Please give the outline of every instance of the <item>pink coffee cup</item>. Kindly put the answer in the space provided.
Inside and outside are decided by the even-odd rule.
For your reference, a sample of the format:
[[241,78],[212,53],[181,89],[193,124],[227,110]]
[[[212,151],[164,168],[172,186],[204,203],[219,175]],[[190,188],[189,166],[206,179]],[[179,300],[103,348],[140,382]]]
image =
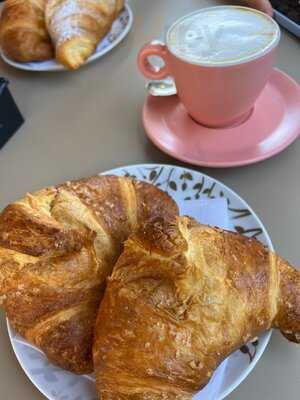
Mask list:
[[[258,13],[269,19],[274,25],[274,29],[277,30],[276,37],[271,46],[264,51],[245,61],[227,63],[220,65],[202,65],[180,57],[172,52],[168,44],[155,44],[151,43],[144,46],[138,54],[138,67],[145,77],[151,80],[162,80],[169,76],[173,77],[176,85],[178,95],[190,116],[197,122],[203,125],[220,128],[237,125],[246,120],[251,113],[257,99],[267,82],[271,72],[280,36],[280,31],[278,26],[272,18],[255,10],[244,7],[238,7],[250,12]],[[149,56],[158,56],[163,60],[164,66],[159,69],[155,68],[149,61]],[[213,8],[235,7],[233,6],[220,6]],[[172,28],[180,19],[173,24],[168,33]]]

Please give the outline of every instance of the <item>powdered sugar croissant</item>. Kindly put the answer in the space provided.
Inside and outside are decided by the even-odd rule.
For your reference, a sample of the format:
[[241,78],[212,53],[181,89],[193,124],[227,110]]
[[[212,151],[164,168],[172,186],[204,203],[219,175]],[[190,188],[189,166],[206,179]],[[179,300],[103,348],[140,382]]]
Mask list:
[[149,400],[186,400],[206,385],[215,369],[226,357],[245,343],[272,327],[279,329],[290,340],[300,343],[300,273],[256,240],[198,224],[192,219],[183,216],[172,223],[158,219],[147,225],[125,243],[125,249],[118,261],[109,280],[96,323],[95,338],[93,350],[98,392],[102,400]]
[[68,68],[73,69],[78,69],[95,50],[99,42],[109,31],[114,20],[125,4],[123,0],[48,0],[46,11],[46,24],[56,50],[56,56],[57,60]]

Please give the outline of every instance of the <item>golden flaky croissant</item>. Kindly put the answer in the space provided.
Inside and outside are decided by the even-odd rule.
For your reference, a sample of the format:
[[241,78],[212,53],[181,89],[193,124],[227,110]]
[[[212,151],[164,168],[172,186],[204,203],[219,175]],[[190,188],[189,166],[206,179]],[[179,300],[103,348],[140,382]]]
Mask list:
[[105,281],[121,251],[124,240],[141,224],[149,218],[165,215],[173,220],[177,214],[177,206],[166,194],[149,184],[113,176],[99,176],[72,182],[55,187],[51,187],[33,194],[28,194],[23,199],[8,206],[0,216],[0,299],[10,322],[17,332],[43,351],[52,362],[75,373],[87,373],[93,371],[92,358],[93,331],[99,304],[102,298]]
[[123,0],[48,0],[46,10],[46,22],[48,29],[56,48],[56,57],[60,63],[71,69],[77,69],[85,62],[87,58],[93,54],[99,42],[109,31],[114,20],[125,4]]
[[1,16],[0,25],[0,44],[3,52],[11,59],[20,62],[27,62],[48,60],[53,57],[54,51],[45,23],[45,5],[47,0],[6,0],[4,6]]
[[125,243],[125,249],[114,269],[101,304],[96,326],[93,352],[98,390],[102,400],[190,399],[193,394],[205,386],[220,362],[246,342],[272,327],[277,328],[290,340],[300,343],[300,273],[257,241],[239,235],[200,225],[186,216],[173,223],[167,223],[159,219],[147,225]]

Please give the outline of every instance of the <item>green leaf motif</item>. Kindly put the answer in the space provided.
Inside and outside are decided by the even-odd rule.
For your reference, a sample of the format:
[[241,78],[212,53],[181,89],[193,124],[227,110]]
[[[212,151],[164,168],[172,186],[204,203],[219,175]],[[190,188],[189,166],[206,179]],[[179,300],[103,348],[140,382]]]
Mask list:
[[245,233],[245,229],[241,226],[235,226],[234,228],[238,233],[243,235]]
[[206,188],[203,192],[203,194],[206,194],[208,198],[212,198],[211,199],[215,198],[215,196],[212,196],[214,188],[215,188],[216,183],[213,183],[210,188]]
[[152,181],[156,178],[157,174],[158,173],[154,170],[152,170],[149,175],[149,180]]
[[251,214],[250,210],[246,209],[241,209],[233,208],[229,207],[228,210],[236,214],[233,218],[234,219],[238,219],[247,217],[251,215]]
[[173,191],[177,191],[177,185],[175,181],[171,181],[169,182],[169,186]]
[[240,349],[240,351],[244,354],[248,354],[249,353],[249,349],[247,345],[243,345]]
[[253,360],[255,358],[257,349],[255,345],[254,348],[255,349],[253,353],[251,353],[250,348],[249,349],[248,345],[243,345],[240,349],[240,350],[243,354],[248,355],[249,359],[249,363],[251,363]]
[[260,228],[258,228],[246,229],[241,226],[234,226],[235,231],[242,235],[246,235],[246,234],[251,236],[251,237],[255,238],[263,233],[262,229]]
[[127,171],[124,175],[124,177],[130,178],[133,179],[137,179],[137,176],[129,173]]
[[194,191],[195,190],[202,190],[203,184],[204,183],[199,183],[201,182],[197,183],[193,186]]
[[184,173],[184,178],[188,180],[193,180],[193,177],[191,173],[187,172]]

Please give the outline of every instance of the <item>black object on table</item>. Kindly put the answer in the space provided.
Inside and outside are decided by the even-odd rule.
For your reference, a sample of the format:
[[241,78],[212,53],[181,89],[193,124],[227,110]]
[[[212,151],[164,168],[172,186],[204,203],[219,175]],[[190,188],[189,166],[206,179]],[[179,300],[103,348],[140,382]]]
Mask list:
[[271,0],[271,3],[274,9],[274,16],[278,23],[285,28],[298,37],[300,37],[300,0]]
[[13,135],[20,127],[24,123],[24,119],[15,102],[8,88],[9,81],[4,78],[0,78],[0,148],[2,148]]
[[271,0],[272,5],[275,9],[283,14],[291,20],[300,25],[300,4],[299,0]]

